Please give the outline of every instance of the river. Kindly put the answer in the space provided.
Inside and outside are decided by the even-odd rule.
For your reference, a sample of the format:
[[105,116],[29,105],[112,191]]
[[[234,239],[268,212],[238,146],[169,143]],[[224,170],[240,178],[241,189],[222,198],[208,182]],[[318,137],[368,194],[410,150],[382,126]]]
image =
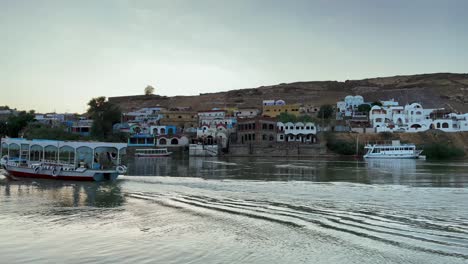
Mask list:
[[0,263],[270,263],[468,263],[468,162],[433,162],[417,160],[391,160],[351,161],[269,158],[200,158],[174,157],[155,159],[139,159],[131,163],[129,176],[123,176],[113,183],[86,183],[43,180],[29,180],[11,181],[0,175]]

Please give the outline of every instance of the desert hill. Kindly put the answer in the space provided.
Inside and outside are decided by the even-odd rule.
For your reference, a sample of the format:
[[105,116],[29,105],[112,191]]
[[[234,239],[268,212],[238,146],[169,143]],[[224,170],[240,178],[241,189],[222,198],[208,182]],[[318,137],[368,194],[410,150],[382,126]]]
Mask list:
[[110,97],[110,101],[120,105],[123,111],[130,111],[145,107],[159,106],[168,108],[183,107],[190,107],[194,110],[205,110],[217,107],[236,107],[240,108],[253,107],[261,108],[262,100],[267,99],[282,99],[289,103],[299,103],[307,105],[319,106],[325,104],[335,105],[337,101],[343,100],[346,95],[362,95],[365,101],[371,102],[379,100],[385,100],[393,98],[403,104],[411,102],[421,102],[426,108],[442,107],[455,112],[468,112],[468,74],[442,73],[427,74],[373,78],[360,80],[348,80],[344,82],[332,81],[318,81],[287,83],[228,91],[224,92],[201,94],[197,96],[178,96],[170,97],[154,95],[144,96],[146,95]]

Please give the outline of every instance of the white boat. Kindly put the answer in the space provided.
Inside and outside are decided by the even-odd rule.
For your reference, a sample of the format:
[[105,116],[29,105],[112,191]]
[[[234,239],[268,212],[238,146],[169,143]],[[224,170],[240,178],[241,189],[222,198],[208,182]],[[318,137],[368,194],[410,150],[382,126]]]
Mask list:
[[1,141],[1,150],[2,156],[0,164],[5,171],[6,176],[12,178],[40,178],[64,180],[91,181],[114,180],[121,174],[123,174],[128,170],[125,166],[120,164],[122,155],[126,153],[127,144],[117,143],[91,142],[65,141],[45,140],[28,140],[20,138],[3,138]]
[[381,144],[366,144],[365,149],[367,149],[367,153],[363,157],[367,159],[373,158],[386,159],[417,159],[423,151],[421,150],[417,150],[415,144],[401,144],[399,140],[394,140],[388,144],[387,143]]
[[138,157],[166,157],[171,155],[172,153],[173,152],[168,152],[166,148],[159,148],[157,149],[136,149],[135,152],[135,156]]

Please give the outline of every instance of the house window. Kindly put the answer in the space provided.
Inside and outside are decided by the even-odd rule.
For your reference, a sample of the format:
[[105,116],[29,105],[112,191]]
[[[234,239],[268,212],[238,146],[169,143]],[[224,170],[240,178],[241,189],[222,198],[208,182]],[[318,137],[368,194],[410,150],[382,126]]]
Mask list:
[[280,140],[284,140],[284,135],[280,135]]

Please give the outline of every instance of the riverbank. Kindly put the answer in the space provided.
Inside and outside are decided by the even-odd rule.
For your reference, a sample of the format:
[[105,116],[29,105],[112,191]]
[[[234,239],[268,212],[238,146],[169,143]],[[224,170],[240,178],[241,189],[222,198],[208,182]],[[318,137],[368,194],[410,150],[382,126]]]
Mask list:
[[[225,156],[238,157],[246,156],[259,157],[326,157],[348,156],[356,154],[356,146],[358,143],[358,154],[363,155],[365,151],[363,146],[368,142],[380,142],[394,140],[399,140],[403,143],[414,143],[420,148],[435,152],[463,152],[461,155],[467,158],[468,148],[468,132],[451,133],[447,133],[440,131],[427,131],[418,133],[388,133],[368,134],[346,133],[323,133],[318,135],[319,144],[278,143],[258,145],[254,144],[249,145],[245,144],[240,144],[230,145],[228,153],[224,154]],[[449,157],[453,154],[448,153],[438,157],[442,158],[446,155]],[[460,157],[460,153],[452,156]],[[437,156],[437,153],[432,155]]]
[[[428,150],[434,147],[442,147],[448,150],[458,150],[463,152],[464,158],[467,158],[468,150],[468,132],[464,132],[448,133],[437,130],[429,131],[415,133],[388,133],[368,134],[346,133],[337,133],[329,134],[325,137],[327,141],[327,146],[329,147],[334,144],[342,146],[344,145],[348,148],[354,148],[358,142],[360,154],[363,154],[363,146],[368,142],[379,142],[393,140],[399,140],[403,143],[415,143],[419,148]],[[355,149],[353,153],[355,153]]]

